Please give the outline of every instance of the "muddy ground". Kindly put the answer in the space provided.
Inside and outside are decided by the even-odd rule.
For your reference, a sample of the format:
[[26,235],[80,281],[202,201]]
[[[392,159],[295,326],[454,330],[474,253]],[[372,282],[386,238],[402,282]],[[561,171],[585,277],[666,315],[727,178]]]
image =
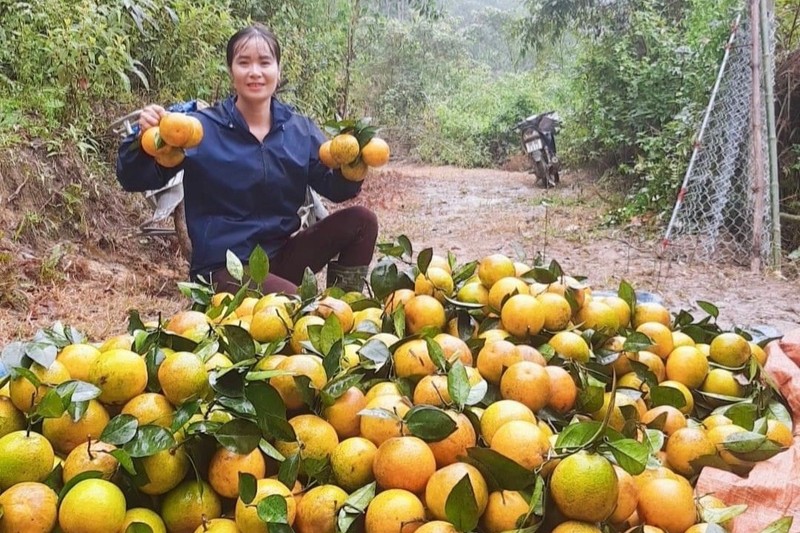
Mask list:
[[[347,204],[363,204],[377,212],[381,226],[379,241],[390,241],[403,234],[410,238],[416,252],[430,246],[439,254],[454,253],[461,263],[492,253],[503,253],[517,260],[532,262],[537,255],[557,260],[567,274],[584,276],[595,289],[615,290],[624,278],[637,289],[657,293],[672,310],[686,309],[698,316],[703,315],[695,303],[698,299],[715,303],[720,311],[719,323],[724,327],[768,325],[783,333],[800,326],[800,301],[797,297],[797,280],[752,273],[748,268],[729,264],[688,263],[657,257],[658,232],[647,232],[646,225],[634,224],[608,228],[602,224],[614,193],[579,173],[566,173],[558,190],[535,188],[530,174],[497,170],[395,165],[371,173],[360,196]],[[0,347],[10,341],[30,338],[39,328],[50,326],[57,320],[77,328],[95,342],[125,331],[128,309],[138,309],[145,319],[169,315],[189,305],[176,288],[189,272],[173,236],[149,237],[139,234],[138,225],[148,214],[143,212],[141,220],[121,220],[116,234],[108,238],[115,246],[97,246],[99,236],[77,244],[65,243],[49,281],[17,288],[17,305],[0,307]],[[42,258],[30,258],[30,268],[42,270]]]

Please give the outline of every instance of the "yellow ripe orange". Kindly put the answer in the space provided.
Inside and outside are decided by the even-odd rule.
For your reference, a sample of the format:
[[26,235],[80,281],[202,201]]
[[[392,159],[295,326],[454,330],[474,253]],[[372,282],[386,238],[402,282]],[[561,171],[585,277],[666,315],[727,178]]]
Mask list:
[[193,139],[195,123],[189,115],[182,113],[168,113],[161,118],[158,125],[160,137],[163,141],[171,146],[180,148],[184,147]]
[[369,167],[379,167],[388,163],[390,156],[390,149],[388,144],[382,139],[374,136],[361,150],[361,158]]
[[259,298],[248,296],[243,299],[235,310],[236,316],[240,318],[249,315],[253,314],[255,305],[259,302]]
[[477,505],[478,513],[483,513],[488,503],[488,490],[486,482],[481,473],[474,467],[465,463],[457,462],[437,470],[430,478],[425,489],[425,503],[430,513],[435,519],[446,520],[445,504],[453,488],[465,475],[469,477]]
[[323,325],[325,320],[321,317],[316,315],[305,315],[298,319],[294,324],[290,340],[290,346],[292,353],[297,354],[303,353],[304,349],[302,343],[309,340],[308,326],[313,325]]
[[331,141],[329,149],[332,158],[337,164],[344,165],[354,162],[358,157],[360,148],[358,141],[355,136],[347,133],[343,133],[335,136]]
[[341,441],[336,447],[331,455],[331,469],[337,484],[348,491],[353,491],[375,480],[373,469],[374,458],[377,452],[377,446],[367,439],[362,437],[353,437]]
[[639,362],[645,364],[654,375],[659,383],[665,380],[666,374],[665,363],[658,355],[650,351],[638,351]]
[[517,294],[507,299],[503,306],[501,312],[501,321],[503,328],[515,337],[525,338],[538,334],[544,325],[545,316],[542,306],[539,302],[536,297],[528,294]]
[[[398,420],[390,418],[382,418],[365,414],[361,416],[360,427],[362,436],[368,439],[378,446],[389,438],[401,436],[404,425]],[[398,418],[402,419],[411,408],[407,400],[400,396],[390,395],[380,395],[368,402],[366,408],[367,410],[376,409],[382,409],[395,414]]]
[[625,522],[636,510],[638,502],[638,490],[632,475],[617,465],[614,465],[614,470],[617,476],[618,484],[618,498],[614,511],[608,519],[612,524],[620,524]]
[[528,344],[517,344],[515,347],[519,355],[520,360],[532,362],[544,366],[548,363],[546,360],[538,350]]
[[691,414],[694,408],[694,399],[691,391],[684,385],[678,381],[670,380],[666,380],[659,383],[659,386],[666,387],[671,387],[676,389],[681,392],[685,400],[685,405],[678,410],[687,415]]
[[721,414],[712,414],[705,418],[702,422],[703,427],[708,431],[709,431],[718,426],[723,425],[728,425],[733,423],[731,419]]
[[526,421],[535,424],[537,421],[533,412],[527,407],[519,402],[512,400],[499,400],[489,405],[484,411],[480,419],[480,424],[481,436],[487,445],[491,445],[493,437],[500,428],[507,423],[515,420]]
[[516,273],[516,269],[512,260],[503,254],[493,254],[482,258],[479,262],[477,273],[481,283],[488,289],[491,289],[495,282],[506,277],[515,277]]
[[445,303],[445,297],[451,297],[454,290],[454,284],[451,275],[445,270],[441,268],[429,266],[425,274],[420,272],[415,279],[415,295],[424,294],[433,296],[441,302]]
[[15,407],[9,397],[0,394],[0,437],[10,433],[24,429],[27,425],[27,421],[22,411]]
[[443,407],[453,402],[448,389],[448,379],[446,375],[438,375],[426,375],[416,385],[413,392],[413,402],[416,406],[422,404]]
[[488,313],[490,310],[488,306],[489,298],[489,290],[481,283],[479,281],[475,282],[466,283],[457,291],[455,299],[461,302],[470,303],[475,303],[485,305],[482,309],[483,313]]
[[81,343],[66,345],[58,354],[56,359],[65,366],[71,379],[86,381],[88,378],[88,371],[92,361],[100,355],[100,350],[89,344]]
[[[709,372],[700,389],[705,392],[733,397],[744,397],[746,390],[744,386],[738,382],[733,372],[729,370],[721,368],[712,368]],[[715,400],[708,400],[712,403],[720,403]]]
[[753,342],[749,342],[750,347],[752,356],[755,358],[762,367],[766,364],[768,356],[766,352],[762,347],[757,344]]
[[667,358],[674,348],[671,330],[666,326],[658,322],[647,322],[637,326],[636,331],[646,335],[655,343],[648,349],[663,359]]
[[[727,508],[728,506],[723,500],[711,494],[706,494],[695,500],[699,518],[703,519],[704,515],[708,511]],[[717,524],[729,532],[733,526],[735,518],[733,518]],[[689,533],[705,533],[706,529],[704,525],[698,524],[686,531]]]
[[449,417],[456,422],[456,430],[442,440],[427,443],[435,458],[438,469],[457,462],[461,456],[466,456],[468,448],[476,446],[477,440],[475,430],[466,415],[452,411],[446,411]]
[[427,343],[425,339],[412,339],[400,345],[395,351],[392,357],[394,365],[394,370],[396,375],[401,378],[418,378],[428,375],[433,375],[436,371],[436,367],[433,362],[428,351]]
[[473,357],[469,346],[462,340],[458,337],[448,333],[440,333],[432,338],[442,349],[445,359],[450,362],[454,362],[457,358],[466,366],[472,366],[473,362]]
[[518,522],[527,515],[530,506],[528,500],[523,495],[516,491],[503,490],[490,493],[488,499],[487,506],[483,514],[480,519],[480,523],[484,532],[489,533],[498,533],[515,530],[519,527]]
[[618,500],[619,484],[615,471],[611,463],[601,455],[580,451],[561,459],[551,474],[549,487],[551,496],[560,511],[569,519],[597,522],[606,520],[613,512]]
[[88,438],[98,439],[110,420],[108,412],[102,404],[96,400],[90,400],[85,412],[79,420],[75,421],[68,412],[57,418],[45,418],[42,424],[42,433],[51,443],[56,451],[64,455],[68,454],[79,445],[87,441]]
[[25,413],[31,412],[39,403],[49,389],[67,381],[71,377],[65,365],[56,359],[48,368],[34,362],[28,370],[40,380],[40,386],[36,386],[25,377],[20,375],[10,380],[9,385],[9,397],[16,408]]
[[58,495],[49,487],[43,483],[33,482],[21,482],[8,489],[0,494],[0,506],[3,510],[3,514],[0,520],[0,532],[50,533],[56,527],[58,514]]
[[558,355],[565,359],[570,359],[581,362],[588,362],[590,357],[590,348],[587,342],[577,333],[570,331],[562,331],[555,334],[548,343],[552,346],[556,353]]
[[622,327],[627,327],[630,325],[631,315],[631,310],[627,302],[619,296],[608,296],[600,300],[613,309],[617,315],[619,324]]
[[518,294],[529,295],[529,288],[526,282],[513,276],[509,276],[500,279],[495,282],[489,290],[489,298],[488,302],[491,309],[496,312],[499,312],[509,298]]
[[642,324],[648,322],[657,322],[662,324],[668,328],[671,324],[671,317],[668,309],[662,305],[654,302],[642,302],[636,304],[633,320],[633,325],[635,329]]
[[188,141],[181,147],[185,148],[193,148],[197,146],[201,143],[204,133],[203,127],[201,121],[197,118],[188,114],[189,123],[190,121],[192,128],[192,132],[190,136]]
[[164,329],[182,336],[186,336],[191,332],[200,332],[204,333],[210,329],[210,320],[208,316],[199,311],[190,310],[186,310],[177,313],[170,318],[165,324]]
[[530,470],[537,468],[544,462],[550,447],[550,443],[546,434],[533,422],[518,420],[508,422],[499,427],[492,437],[490,448]]
[[323,408],[322,415],[335,429],[340,439],[343,439],[357,436],[360,432],[360,417],[359,412],[366,407],[367,401],[363,392],[358,387],[350,387],[330,405]]
[[150,495],[159,495],[164,494],[178,486],[185,477],[190,468],[190,460],[183,447],[163,450],[147,457],[142,458],[141,463],[142,470],[149,480],[146,484],[139,487],[140,492]]
[[297,533],[336,533],[337,516],[339,510],[347,500],[348,494],[339,487],[331,484],[315,486],[304,494],[297,507],[294,529]]
[[93,471],[100,472],[102,479],[110,480],[117,470],[119,465],[118,461],[110,452],[117,448],[113,445],[93,439],[88,439],[74,448],[67,456],[62,465],[63,469],[62,478],[65,484],[74,477],[84,472]]
[[367,509],[365,519],[365,533],[386,533],[390,532],[405,533],[411,533],[415,531],[424,523],[426,518],[425,509],[420,499],[411,492],[401,489],[391,489],[378,493],[372,500]]
[[266,478],[257,480],[257,484],[256,495],[251,505],[247,505],[239,498],[236,503],[235,512],[235,521],[237,526],[242,533],[260,533],[265,531],[265,525],[258,516],[256,504],[271,495],[278,495],[282,497],[286,500],[288,521],[290,525],[294,523],[296,517],[297,507],[297,503],[291,491],[282,483],[275,479]]
[[734,424],[721,425],[707,432],[707,437],[713,444],[716,450],[725,463],[732,466],[749,468],[753,466],[752,462],[747,461],[740,459],[726,449],[724,444],[728,437],[734,434],[746,432],[745,428],[739,426]]
[[102,352],[108,351],[112,349],[122,348],[125,349],[131,349],[134,339],[133,335],[127,333],[113,336],[105,340],[98,348]]
[[681,411],[674,407],[669,405],[663,405],[654,407],[645,412],[641,419],[642,423],[649,425],[657,418],[663,416],[663,422],[659,428],[665,435],[669,437],[676,431],[687,426],[686,416]]
[[328,140],[320,145],[319,152],[319,158],[322,163],[326,166],[332,169],[336,169],[340,167],[340,164],[336,162],[331,154],[330,149],[332,141]]
[[680,331],[672,331],[673,341],[673,345],[675,349],[681,346],[696,346],[695,341],[688,335]]
[[102,533],[108,531],[119,531],[124,521],[126,513],[126,500],[122,490],[112,483],[101,479],[84,479],[76,484],[61,500],[58,515],[59,529],[65,533]]
[[174,168],[184,162],[185,154],[182,148],[169,147],[169,149],[156,155],[154,160],[161,166],[167,168]]
[[368,173],[369,168],[362,160],[358,160],[351,163],[342,164],[340,171],[345,179],[356,182],[363,181]]
[[705,455],[712,455],[716,454],[717,450],[714,444],[709,438],[704,429],[696,427],[686,427],[677,430],[668,438],[666,448],[667,460],[671,468],[677,472],[685,476],[692,476],[698,472],[690,463],[696,459]]
[[783,422],[772,419],[767,420],[767,428],[766,437],[784,447],[788,447],[792,445],[793,440],[792,429]]
[[[375,478],[379,486],[384,489],[403,489],[418,494],[424,490],[429,478],[436,470],[436,462],[433,453],[425,442],[414,436],[402,436],[388,439],[379,446],[373,462],[373,470]],[[413,464],[413,468],[408,467]]]
[[206,398],[211,392],[208,372],[202,359],[196,353],[183,351],[168,355],[158,368],[158,378],[164,395],[174,406],[179,406],[186,402]]
[[293,325],[293,321],[285,307],[281,305],[272,305],[253,312],[249,331],[254,340],[263,343],[273,342],[285,339],[288,336]]
[[554,332],[562,330],[569,325],[572,315],[572,309],[567,299],[563,296],[558,294],[547,292],[543,292],[535,296],[541,305],[544,316],[544,329]]
[[574,407],[577,398],[578,390],[575,382],[569,372],[558,366],[546,366],[545,369],[550,379],[550,394],[548,398],[547,405],[552,408],[561,413],[566,413]]
[[100,389],[101,393],[98,399],[105,404],[121,405],[145,391],[148,380],[147,367],[144,358],[132,351],[123,349],[114,349],[102,352],[100,356],[92,362],[89,371],[89,381]]
[[339,442],[335,429],[323,419],[313,414],[300,414],[289,419],[289,423],[294,430],[297,440],[292,442],[280,441],[275,442],[276,449],[285,457],[290,457],[299,451],[301,459],[323,460],[330,457]]
[[208,481],[212,488],[220,495],[226,498],[237,498],[239,493],[239,473],[248,473],[258,479],[266,477],[266,464],[263,456],[257,447],[248,454],[238,454],[221,446],[213,455],[208,465]]
[[704,354],[694,346],[681,346],[674,349],[667,357],[665,367],[667,379],[677,381],[692,389],[700,387],[708,374],[709,368],[708,360]]
[[[609,419],[608,425],[620,432],[627,421],[626,415],[630,413],[622,412],[621,406],[632,406],[637,407],[637,411],[634,415],[634,419],[638,418],[638,408],[634,399],[629,396],[618,391],[614,396],[614,407]],[[604,420],[611,405],[612,393],[607,391],[604,395],[604,399],[602,407],[595,412],[591,413],[591,417],[596,420],[600,421]]]
[[745,364],[749,359],[751,355],[751,350],[749,342],[739,334],[733,333],[722,333],[713,339],[710,345],[709,359],[726,367],[739,367]]
[[452,524],[448,522],[440,520],[435,520],[433,521],[427,522],[414,531],[417,533],[459,533]]
[[383,302],[384,306],[384,310],[386,314],[390,315],[394,313],[400,305],[404,305],[412,298],[416,295],[413,290],[404,288],[405,289],[398,289],[387,295]]
[[483,378],[487,381],[494,384],[500,384],[502,374],[504,370],[513,364],[523,360],[522,355],[511,342],[504,340],[499,340],[491,342],[487,341],[481,349],[477,356],[476,367]]
[[297,354],[288,357],[278,363],[276,370],[287,371],[286,375],[280,375],[270,378],[270,384],[277,390],[288,409],[293,410],[298,409],[304,405],[303,396],[294,377],[300,375],[306,375],[310,380],[315,393],[323,388],[327,381],[327,376],[321,358],[313,355]]
[[146,153],[152,157],[170,151],[171,147],[163,140],[159,134],[159,127],[155,126],[147,129],[142,134],[140,140],[141,149]]
[[613,333],[617,331],[620,326],[618,313],[611,307],[602,301],[590,300],[582,305],[575,316],[575,321],[583,330],[590,329]]
[[446,317],[444,308],[440,302],[434,297],[426,295],[417,295],[408,300],[404,305],[407,333],[410,334],[416,334],[421,332],[427,328],[439,332],[446,326]]
[[691,485],[687,482],[676,479],[653,479],[640,489],[637,510],[639,518],[645,523],[660,528],[669,533],[684,532],[697,521],[695,503]]
[[317,303],[314,313],[326,319],[330,314],[334,314],[339,321],[342,329],[344,333],[351,331],[353,326],[353,311],[349,304],[340,299],[327,296]]
[[568,520],[560,524],[553,529],[551,533],[600,533],[603,531],[594,524],[580,521]]
[[518,401],[534,412],[538,411],[547,405],[550,394],[550,378],[543,365],[527,361],[520,361],[510,365],[502,375],[500,382],[500,391],[501,397]]
[[388,395],[400,397],[403,395],[396,382],[389,381],[379,381],[370,387],[370,389],[366,392],[365,397],[368,404],[370,402],[378,396]]
[[428,267],[437,267],[442,269],[446,271],[447,273],[452,275],[452,269],[448,260],[448,259],[443,256],[434,253],[431,257]]

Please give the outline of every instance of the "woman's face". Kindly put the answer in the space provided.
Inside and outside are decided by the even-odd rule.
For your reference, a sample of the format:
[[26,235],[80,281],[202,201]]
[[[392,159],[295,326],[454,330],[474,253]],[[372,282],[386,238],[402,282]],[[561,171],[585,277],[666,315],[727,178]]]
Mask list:
[[268,102],[276,91],[280,75],[280,67],[266,40],[256,37],[251,37],[239,46],[234,56],[230,69],[234,89],[239,98],[252,103]]

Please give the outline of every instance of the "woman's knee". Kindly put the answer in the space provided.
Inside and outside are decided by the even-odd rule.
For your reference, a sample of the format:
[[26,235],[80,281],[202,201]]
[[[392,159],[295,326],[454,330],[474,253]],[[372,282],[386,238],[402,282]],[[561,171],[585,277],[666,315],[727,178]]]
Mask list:
[[364,229],[366,233],[377,235],[378,229],[378,219],[376,214],[371,210],[363,206],[353,206],[349,208],[352,212],[351,216],[355,219],[356,223]]

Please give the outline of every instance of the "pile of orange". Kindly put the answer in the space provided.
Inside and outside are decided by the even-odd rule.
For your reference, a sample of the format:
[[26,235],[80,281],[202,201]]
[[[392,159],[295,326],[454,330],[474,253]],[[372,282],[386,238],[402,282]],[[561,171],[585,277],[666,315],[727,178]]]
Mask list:
[[181,164],[185,157],[185,149],[196,147],[203,139],[203,128],[201,122],[196,117],[183,113],[171,112],[164,115],[156,126],[147,129],[142,132],[140,139],[140,146],[143,151],[154,158],[159,165],[168,168],[172,168]]
[[51,345],[21,343],[33,361],[12,365],[10,381],[0,388],[0,531],[87,533],[124,531],[253,533],[262,531],[401,533],[537,531],[571,532],[636,531],[679,533],[728,530],[745,507],[693,492],[692,481],[705,464],[746,474],[755,462],[787,448],[793,439],[788,410],[765,395],[769,385],[761,370],[767,354],[740,333],[718,331],[704,322],[676,321],[664,305],[633,301],[631,287],[620,286],[619,296],[599,296],[587,285],[554,269],[532,267],[499,254],[461,265],[426,250],[411,271],[394,277],[393,288],[372,280],[380,295],[302,289],[303,297],[244,291],[234,295],[195,288],[195,307],[158,322],[131,321],[130,331],[95,343],[50,331]]
[[390,148],[386,141],[378,137],[372,136],[362,147],[357,137],[353,133],[346,132],[338,134],[321,145],[319,151],[319,157],[321,162],[328,167],[334,169],[339,169],[345,178],[352,181],[362,181],[366,176],[369,168],[384,166],[390,159]]

